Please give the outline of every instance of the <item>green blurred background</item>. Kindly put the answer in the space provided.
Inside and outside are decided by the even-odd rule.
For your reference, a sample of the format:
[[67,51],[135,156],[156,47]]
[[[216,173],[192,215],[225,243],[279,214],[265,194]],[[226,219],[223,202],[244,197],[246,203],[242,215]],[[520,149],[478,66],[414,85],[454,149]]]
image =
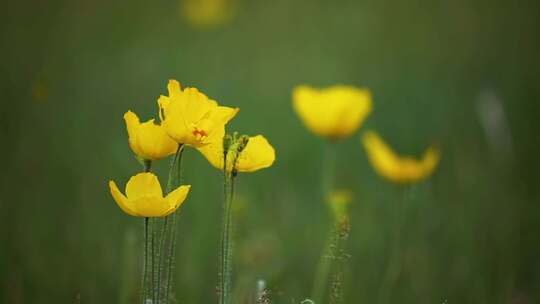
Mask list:
[[[363,130],[374,128],[400,153],[418,155],[433,142],[442,147],[442,162],[433,177],[411,188],[405,206],[403,270],[389,300],[393,303],[538,303],[540,299],[540,160],[540,140],[537,125],[540,109],[540,5],[537,1],[471,0],[441,1],[310,0],[239,1],[227,3],[231,19],[211,27],[192,26],[182,13],[179,1],[63,1],[9,0],[1,2],[0,19],[1,165],[0,192],[0,303],[136,303],[139,288],[143,221],[123,214],[109,195],[107,181],[112,178],[122,185],[141,168],[129,150],[122,114],[130,108],[146,119],[157,115],[156,98],[165,93],[168,78],[198,88],[224,105],[239,106],[241,111],[228,128],[250,134],[265,134],[277,150],[277,162],[269,169],[239,176],[234,275],[237,295],[253,291],[257,279],[266,279],[275,303],[298,303],[309,296],[315,270],[330,221],[319,191],[324,142],[306,130],[291,108],[291,89],[301,83],[323,86],[341,83],[371,88],[375,109],[357,135],[338,143],[338,184],[354,192],[351,208],[352,228],[348,250],[351,255],[345,281],[345,303],[378,303],[378,291],[390,255],[395,206],[402,190],[378,177],[371,168],[358,138]],[[194,185],[188,200],[181,210],[175,280],[178,303],[214,303],[216,294],[222,175],[193,150],[186,151],[184,162],[185,182]],[[157,165],[164,183],[167,160]]]

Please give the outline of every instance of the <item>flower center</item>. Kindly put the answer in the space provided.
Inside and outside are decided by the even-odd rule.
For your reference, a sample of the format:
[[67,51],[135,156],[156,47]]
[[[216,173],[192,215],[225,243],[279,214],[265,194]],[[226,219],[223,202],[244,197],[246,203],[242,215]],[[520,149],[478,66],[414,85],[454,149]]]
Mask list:
[[193,129],[192,133],[198,141],[201,141],[207,137],[208,135],[205,130],[196,128]]

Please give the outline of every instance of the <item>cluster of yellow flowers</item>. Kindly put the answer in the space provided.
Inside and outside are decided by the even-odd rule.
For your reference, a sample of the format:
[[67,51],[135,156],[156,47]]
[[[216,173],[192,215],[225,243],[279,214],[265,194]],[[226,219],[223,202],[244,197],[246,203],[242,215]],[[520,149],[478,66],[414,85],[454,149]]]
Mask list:
[[[188,88],[182,89],[179,82],[171,79],[168,84],[168,96],[160,96],[158,100],[160,124],[156,123],[154,119],[141,123],[137,115],[129,110],[124,116],[128,135],[129,145],[134,153],[144,161],[152,161],[159,160],[176,153],[185,146],[195,148],[216,168],[223,169],[225,152],[224,148],[225,126],[238,113],[239,109],[220,105],[195,88]],[[130,215],[144,217],[161,217],[166,216],[173,212],[183,203],[190,189],[189,185],[181,186],[164,197],[158,178],[152,172],[144,172],[131,177],[126,186],[126,195],[122,194],[114,182],[110,181],[110,190],[113,197],[121,209]],[[261,134],[249,138],[245,147],[238,156],[235,164],[229,169],[239,172],[251,172],[271,166],[275,159],[275,150]]]
[[[303,85],[295,88],[293,92],[293,107],[307,128],[317,135],[324,137],[330,140],[335,140],[352,135],[372,111],[372,102],[369,90],[342,85],[333,86],[328,88],[318,89]],[[420,160],[409,156],[399,156],[386,144],[375,131],[367,131],[362,136],[362,142],[367,152],[369,161],[379,175],[393,182],[404,184],[420,181],[431,175],[439,162],[440,154],[437,148],[433,147],[428,148]]]

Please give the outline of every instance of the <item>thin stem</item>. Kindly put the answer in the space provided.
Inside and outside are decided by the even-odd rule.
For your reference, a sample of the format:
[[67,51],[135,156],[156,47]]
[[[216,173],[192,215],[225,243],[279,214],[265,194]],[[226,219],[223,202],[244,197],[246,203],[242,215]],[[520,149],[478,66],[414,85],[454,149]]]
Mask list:
[[148,222],[149,218],[145,216],[144,221],[144,258],[143,265],[142,288],[142,293],[143,301],[142,299],[143,304],[146,302],[147,295],[149,294],[147,292],[148,286],[147,287],[148,272]]
[[398,201],[394,209],[394,226],[392,247],[389,261],[386,268],[381,286],[379,289],[379,303],[389,303],[390,298],[396,282],[398,279],[402,269],[402,233],[404,213],[404,209],[406,201],[407,187],[398,189],[401,197]]
[[[172,222],[170,226],[170,240],[169,251],[167,257],[165,261],[166,262],[165,269],[167,269],[166,276],[165,291],[164,295],[165,303],[168,303],[169,299],[170,285],[171,287],[172,282],[174,265],[175,261],[176,239],[176,226],[177,212],[175,211],[174,213],[166,218],[166,223],[172,215]],[[170,178],[174,178],[175,182],[171,188],[170,188],[169,192],[173,190],[173,188],[179,186],[181,183],[181,176],[183,149],[183,145],[179,145],[175,158],[176,168],[176,176],[173,176],[173,174],[169,173]]]
[[231,248],[231,233],[232,215],[231,208],[234,189],[234,178],[232,174],[226,173],[225,175],[224,192],[225,197],[223,219],[221,249],[221,260],[220,267],[221,271],[220,290],[220,304],[230,304],[231,276]]
[[[234,181],[236,174],[235,170],[238,153],[236,153],[236,146],[229,151],[234,151],[224,154],[224,204],[221,245],[220,264],[220,269],[219,304],[230,304],[231,302],[230,296],[231,290],[232,266],[232,209],[232,205],[234,194]],[[227,158],[231,156],[233,161],[228,163]]]
[[[168,259],[163,259],[165,255],[163,252],[167,249],[166,244],[167,236],[171,228],[169,227],[170,217],[175,214],[164,217],[159,234],[159,242],[157,250],[158,260],[157,262],[158,266],[157,273],[158,303],[162,299],[166,304],[168,301],[168,275],[167,271],[170,272],[169,266],[170,262]],[[183,149],[183,145],[178,145],[176,153],[170,164],[166,189],[166,194],[170,193],[173,189],[179,185],[179,181],[176,177],[175,171],[179,171],[179,159],[181,159]],[[165,288],[163,288],[161,282],[164,271],[167,278]],[[165,294],[161,297],[162,290],[165,290]],[[174,225],[172,228],[174,233]]]
[[[336,246],[335,241],[335,229],[336,223],[332,223],[329,229],[327,240],[318,264],[313,286],[312,297],[315,303],[323,303],[323,299],[325,296],[332,264],[332,248]],[[333,189],[334,185],[336,161],[336,148],[334,143],[328,142],[325,147],[324,158],[322,165],[321,187],[322,191],[323,201],[328,204],[327,199]],[[334,220],[334,217],[331,213],[331,206],[328,207],[330,215]]]
[[152,219],[151,224],[152,228],[151,235],[151,261],[152,267],[151,271],[152,291],[152,303],[156,303],[157,302],[156,297],[156,285],[155,270],[156,266],[155,261],[155,241],[154,243],[155,237],[155,229],[156,231],[155,223],[156,225],[155,219]]

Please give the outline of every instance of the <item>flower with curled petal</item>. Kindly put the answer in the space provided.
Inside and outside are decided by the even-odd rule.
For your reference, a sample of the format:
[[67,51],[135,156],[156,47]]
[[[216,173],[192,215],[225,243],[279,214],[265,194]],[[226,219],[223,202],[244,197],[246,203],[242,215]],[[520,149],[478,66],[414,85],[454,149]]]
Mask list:
[[362,141],[367,153],[369,161],[379,175],[395,183],[406,184],[420,181],[430,176],[437,166],[440,159],[440,153],[438,149],[434,147],[427,148],[420,160],[407,156],[399,156],[380,138],[378,134],[372,131],[368,131],[362,135]]

